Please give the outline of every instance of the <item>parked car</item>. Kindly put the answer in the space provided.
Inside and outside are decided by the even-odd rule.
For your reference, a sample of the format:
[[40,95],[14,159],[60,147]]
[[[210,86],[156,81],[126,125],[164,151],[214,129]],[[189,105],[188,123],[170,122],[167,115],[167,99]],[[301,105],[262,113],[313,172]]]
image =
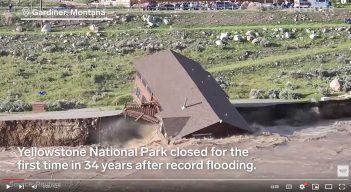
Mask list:
[[175,9],[178,10],[189,10],[189,3],[185,2],[180,2],[182,3],[176,3],[175,5]]
[[237,9],[238,7],[237,5],[232,3],[233,2],[225,1],[217,1],[215,4],[215,9],[218,10],[224,10],[233,9]]
[[185,2],[184,3],[180,3],[179,5],[179,9],[182,10],[189,10],[189,3]]
[[151,2],[147,2],[143,4],[143,9],[144,11],[149,10],[156,10],[157,8],[157,2],[155,1],[149,1]]
[[[311,7],[311,2],[307,0],[295,0],[294,3],[294,7],[297,8],[307,8]],[[286,6],[282,8],[288,8],[290,7],[289,4],[285,3],[283,3],[283,6]]]
[[172,4],[161,4],[158,6],[158,10],[175,10],[175,6]]
[[200,10],[201,7],[199,3],[194,2],[190,2],[189,7],[190,10]]

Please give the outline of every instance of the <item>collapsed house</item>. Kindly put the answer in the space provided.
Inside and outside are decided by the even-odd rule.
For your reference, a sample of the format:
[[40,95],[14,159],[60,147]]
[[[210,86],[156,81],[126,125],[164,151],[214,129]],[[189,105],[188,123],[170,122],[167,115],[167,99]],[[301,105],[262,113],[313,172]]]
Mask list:
[[135,103],[127,105],[124,110],[124,114],[138,119],[142,119],[154,123],[158,123],[160,132],[169,140],[174,140],[186,137],[199,136],[208,136],[219,137],[246,132],[251,132],[250,128],[245,120],[230,102],[227,95],[221,88],[209,72],[205,71],[200,64],[180,54],[170,50],[166,50],[133,61],[136,71],[134,88],[133,92]]

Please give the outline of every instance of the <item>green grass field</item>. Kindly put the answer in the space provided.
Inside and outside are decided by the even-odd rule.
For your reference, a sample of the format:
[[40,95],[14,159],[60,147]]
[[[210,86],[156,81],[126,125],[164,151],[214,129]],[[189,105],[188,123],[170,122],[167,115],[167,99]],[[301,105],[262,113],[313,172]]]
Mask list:
[[[199,62],[216,77],[224,77],[227,86],[225,88],[231,99],[248,98],[251,89],[262,89],[266,90],[277,89],[281,90],[291,86],[295,92],[301,93],[304,99],[322,97],[318,87],[327,87],[331,79],[325,78],[313,78],[308,80],[279,75],[294,72],[308,72],[318,69],[337,69],[351,65],[344,61],[351,58],[350,50],[351,44],[346,31],[323,34],[319,31],[323,28],[333,28],[347,26],[339,20],[326,22],[318,21],[307,23],[294,24],[287,22],[279,24],[275,23],[228,25],[223,26],[217,25],[194,26],[186,25],[161,26],[157,28],[147,29],[140,29],[138,21],[106,27],[102,27],[103,39],[96,42],[99,46],[110,45],[119,45],[124,39],[124,34],[129,33],[125,38],[129,40],[134,38],[145,39],[150,37],[154,38],[159,42],[165,42],[165,48],[170,48],[166,41],[175,42],[180,41],[186,44],[187,48],[177,51]],[[29,28],[24,32],[14,32],[15,26],[0,26],[0,36],[7,38],[17,36],[25,36],[26,40],[17,47],[9,47],[22,53],[17,56],[9,55],[0,57],[0,88],[0,100],[15,98],[26,102],[41,101],[49,101],[63,99],[70,100],[75,99],[89,106],[113,106],[120,98],[130,95],[133,87],[133,76],[134,72],[132,62],[134,58],[149,54],[147,51],[139,50],[124,54],[117,54],[103,49],[93,50],[85,48],[76,50],[72,52],[65,52],[65,46],[71,46],[72,42],[62,45],[62,39],[82,38],[89,31],[88,27],[67,28],[58,28],[48,34],[42,34],[38,28]],[[223,47],[218,47],[213,44],[220,32],[225,32],[245,34],[247,30],[253,30],[271,42],[274,46],[264,47],[247,42],[238,42],[230,41]],[[295,30],[295,38],[285,39],[276,38],[272,31],[276,28],[283,28],[288,31]],[[28,54],[21,46],[26,44],[33,49],[33,53],[36,57],[34,61],[27,61]],[[306,29],[317,31],[320,37],[314,40],[310,39]],[[41,51],[47,44],[59,47],[57,51],[49,52]],[[244,52],[251,52],[250,57],[243,59],[239,59]],[[184,33],[186,37],[182,39],[173,34],[179,32]],[[325,58],[322,63],[315,59],[316,55]],[[48,93],[44,96],[38,95],[39,90],[44,90]],[[207,32],[213,34],[206,37],[200,34]],[[343,55],[343,61],[338,61],[339,55]],[[196,48],[200,45],[204,48],[200,51]],[[47,37],[44,43],[42,37]],[[93,40],[87,40],[89,44]]]

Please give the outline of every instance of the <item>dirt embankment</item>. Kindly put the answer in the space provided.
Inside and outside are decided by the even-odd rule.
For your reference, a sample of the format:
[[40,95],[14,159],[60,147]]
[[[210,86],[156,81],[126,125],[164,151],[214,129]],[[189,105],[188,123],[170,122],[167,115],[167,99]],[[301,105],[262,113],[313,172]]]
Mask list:
[[289,23],[296,24],[308,23],[319,22],[329,22],[342,21],[346,18],[350,17],[351,11],[347,10],[336,9],[334,10],[319,11],[308,10],[302,11],[286,10],[271,12],[273,11],[243,11],[239,12],[235,11],[231,12],[204,12],[200,14],[183,15],[179,15],[174,21],[174,25],[190,26],[197,25],[201,24],[201,26],[214,25],[246,25],[279,24],[285,24]]
[[146,145],[153,142],[158,142],[156,135],[157,131],[153,125],[136,122],[132,119],[126,118],[121,118],[118,116],[112,116],[110,117],[90,118],[68,119],[46,120],[10,120],[0,121],[0,147],[19,146],[24,146],[29,147],[36,146],[40,147],[59,146],[74,146],[95,144],[104,145],[117,145],[122,147]]
[[0,146],[75,146],[80,145],[87,144],[89,137],[89,132],[96,130],[97,124],[97,119],[72,119],[68,120],[43,120],[21,121],[6,121],[0,122]]

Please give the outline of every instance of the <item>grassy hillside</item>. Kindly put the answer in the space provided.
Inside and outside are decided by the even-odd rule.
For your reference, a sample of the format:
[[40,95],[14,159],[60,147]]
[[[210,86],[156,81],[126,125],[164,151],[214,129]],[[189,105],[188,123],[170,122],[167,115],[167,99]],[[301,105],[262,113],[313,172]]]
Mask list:
[[[86,33],[90,30],[86,24],[70,28],[54,28],[54,32],[43,34],[29,23],[21,24],[25,27],[25,32],[15,32],[15,26],[6,26],[0,27],[0,85],[0,100],[11,98],[28,102],[64,99],[68,100],[75,99],[89,106],[101,106],[114,105],[118,99],[130,94],[132,90],[133,71],[132,62],[134,58],[165,49],[173,49],[199,62],[209,71],[213,74],[232,99],[243,98],[248,98],[253,89],[263,90],[265,97],[269,97],[273,91],[288,91],[298,94],[300,99],[309,98],[318,98],[329,92],[327,88],[330,82],[337,77],[347,83],[351,74],[350,65],[351,56],[350,52],[351,44],[350,27],[339,20],[334,18],[326,22],[319,22],[295,24],[287,22],[283,24],[272,23],[250,24],[228,24],[224,26],[213,24],[192,27],[181,25],[166,26],[162,24],[157,28],[145,29],[137,28],[136,25],[145,25],[139,18],[127,22],[114,24],[108,23],[96,23],[102,30],[99,34]],[[217,47],[216,42],[220,35],[225,32],[230,33],[228,39],[223,41],[223,45]],[[246,40],[248,31],[252,33],[254,37],[264,41],[256,44]],[[234,35],[239,35],[245,38],[242,42],[235,41]],[[46,91],[46,96],[39,96],[38,91]],[[344,90],[332,94],[343,94],[343,91],[348,91],[347,86]],[[180,20],[186,20],[189,15],[185,15]],[[313,33],[316,37],[311,39]]]

